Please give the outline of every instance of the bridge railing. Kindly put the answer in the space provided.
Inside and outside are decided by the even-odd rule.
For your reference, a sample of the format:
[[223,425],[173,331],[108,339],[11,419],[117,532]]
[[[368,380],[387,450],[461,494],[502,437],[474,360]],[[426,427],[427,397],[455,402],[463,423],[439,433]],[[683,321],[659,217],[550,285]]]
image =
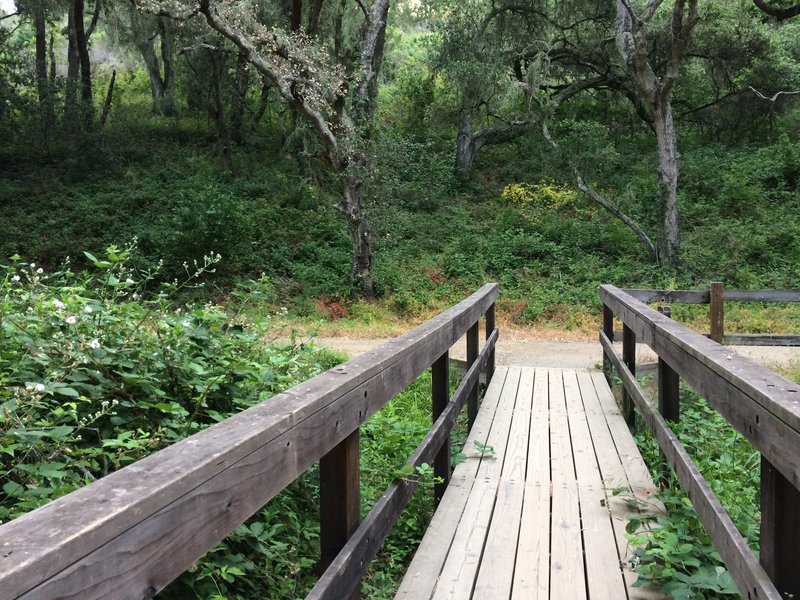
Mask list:
[[626,289],[622,290],[639,300],[646,303],[685,304],[709,305],[710,338],[716,342],[728,345],[755,346],[800,346],[800,335],[794,334],[725,334],[725,302],[794,303],[800,302],[800,290],[726,290],[722,282],[711,282],[708,290],[670,290]]
[[[732,352],[728,348],[675,322],[624,291],[610,285],[602,285],[599,290],[603,308],[603,330],[599,337],[604,350],[604,368],[615,368],[624,388],[623,411],[630,424],[634,418],[633,405],[656,437],[664,455],[687,494],[744,598],[749,600],[784,597],[781,593],[800,597],[800,554],[796,551],[800,530],[800,386]],[[693,388],[761,453],[761,530],[759,559],[754,555],[667,422],[680,419],[679,384],[680,378]],[[646,344],[658,355],[658,407],[653,405],[635,377],[635,349],[637,341]],[[623,323],[623,347],[621,357],[613,346],[614,317]]]
[[[153,596],[316,462],[320,461],[320,510],[321,564],[326,570],[307,598],[343,599],[357,596],[361,577],[417,486],[414,476],[394,480],[363,522],[359,522],[359,426],[428,368],[432,366],[433,426],[406,464],[412,467],[433,462],[435,474],[446,482],[450,473],[449,435],[463,404],[467,404],[470,427],[477,413],[479,376],[484,369],[488,381],[494,370],[494,348],[498,337],[494,309],[498,285],[488,284],[462,302],[402,336],[51,503],[0,526],[0,599],[145,599]],[[449,350],[465,333],[467,337],[467,371],[453,397],[449,395]],[[479,353],[479,323],[484,314],[486,336]],[[435,492],[441,498],[443,484]]]

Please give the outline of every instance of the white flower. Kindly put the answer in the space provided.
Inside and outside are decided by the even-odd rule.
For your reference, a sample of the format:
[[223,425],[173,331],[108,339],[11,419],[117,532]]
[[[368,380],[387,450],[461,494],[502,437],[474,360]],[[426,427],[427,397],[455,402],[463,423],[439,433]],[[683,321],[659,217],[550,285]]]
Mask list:
[[34,263],[30,263],[30,267],[31,269],[35,269],[36,268],[36,264]]
[[43,268],[38,268],[36,271],[36,273],[41,274],[43,273]]
[[89,342],[89,346],[94,349],[96,349],[100,348],[100,343],[98,339],[94,338]]
[[129,277],[125,281],[126,284],[133,284],[135,283],[133,279]]
[[59,310],[64,308],[65,307],[64,303],[57,299],[54,299],[53,302],[54,307]]
[[20,281],[20,276],[15,274],[12,278],[12,281],[16,282]]
[[187,319],[185,322],[184,320],[181,324],[182,327],[187,328],[190,326],[190,323]]
[[69,315],[65,320],[66,323],[70,325],[74,325],[76,322],[76,317],[73,315]]
[[93,309],[89,306],[88,305],[84,307],[83,312],[87,314],[91,314],[93,311]]
[[41,383],[38,383],[34,388],[35,391],[40,392],[45,390],[45,386]]

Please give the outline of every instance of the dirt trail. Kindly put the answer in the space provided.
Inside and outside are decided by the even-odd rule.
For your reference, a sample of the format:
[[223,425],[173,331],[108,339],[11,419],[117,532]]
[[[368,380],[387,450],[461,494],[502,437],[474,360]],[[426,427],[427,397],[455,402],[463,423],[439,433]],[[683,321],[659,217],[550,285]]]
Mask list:
[[[497,365],[571,368],[578,369],[594,369],[602,360],[602,350],[598,341],[539,339],[504,339],[502,335],[497,343]],[[735,352],[767,367],[783,366],[800,361],[800,348],[780,347],[754,347],[730,346]],[[360,339],[344,337],[316,337],[315,344],[343,352],[352,358],[374,348],[387,341],[387,339]],[[639,344],[637,348],[637,363],[655,362],[657,358],[647,346]],[[465,359],[466,343],[463,338],[454,348],[451,354],[453,358]]]

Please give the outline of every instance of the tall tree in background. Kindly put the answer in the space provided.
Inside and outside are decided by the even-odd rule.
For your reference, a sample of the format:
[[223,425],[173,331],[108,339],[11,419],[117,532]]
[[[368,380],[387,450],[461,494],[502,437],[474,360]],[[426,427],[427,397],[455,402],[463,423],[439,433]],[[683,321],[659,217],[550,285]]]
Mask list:
[[[352,253],[350,283],[353,295],[374,297],[373,266],[373,235],[366,213],[364,176],[367,166],[367,148],[377,97],[379,72],[382,65],[390,0],[376,0],[370,5],[358,0],[357,5],[361,16],[360,33],[352,50],[358,66],[350,72],[342,64],[347,62],[340,25],[334,27],[333,53],[320,39],[308,35],[301,30],[291,30],[299,23],[300,0],[294,2],[288,30],[276,24],[266,25],[245,4],[229,0],[201,0],[182,4],[185,13],[199,12],[204,15],[209,26],[235,45],[244,58],[264,77],[269,80],[286,103],[312,127],[324,148],[323,157],[341,189],[341,197],[335,206],[345,219],[350,233]],[[144,9],[155,13],[174,9],[174,3],[143,2]]]
[[698,21],[697,0],[675,0],[672,11],[671,28],[671,44],[663,64],[653,63],[652,58],[653,50],[646,31],[664,0],[649,0],[642,11],[638,14],[630,0],[617,0],[616,36],[617,48],[635,83],[639,97],[652,115],[658,150],[658,179],[655,203],[662,221],[657,238],[660,261],[676,266],[679,259],[680,241],[681,237],[677,196],[679,157],[675,124],[671,99],[680,68],[685,56],[691,32]]

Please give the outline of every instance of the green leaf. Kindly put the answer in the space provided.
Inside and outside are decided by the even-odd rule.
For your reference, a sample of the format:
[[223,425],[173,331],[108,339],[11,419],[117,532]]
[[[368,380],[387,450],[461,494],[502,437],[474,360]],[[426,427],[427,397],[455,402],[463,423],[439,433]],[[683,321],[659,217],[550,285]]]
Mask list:
[[20,497],[24,491],[24,487],[17,483],[12,481],[10,481],[3,485],[3,491],[10,497]]
[[626,524],[626,532],[630,534],[634,533],[640,528],[641,524],[641,520],[637,518],[633,518]]
[[76,390],[70,387],[54,387],[53,391],[58,394],[63,396],[79,398],[80,394]]

